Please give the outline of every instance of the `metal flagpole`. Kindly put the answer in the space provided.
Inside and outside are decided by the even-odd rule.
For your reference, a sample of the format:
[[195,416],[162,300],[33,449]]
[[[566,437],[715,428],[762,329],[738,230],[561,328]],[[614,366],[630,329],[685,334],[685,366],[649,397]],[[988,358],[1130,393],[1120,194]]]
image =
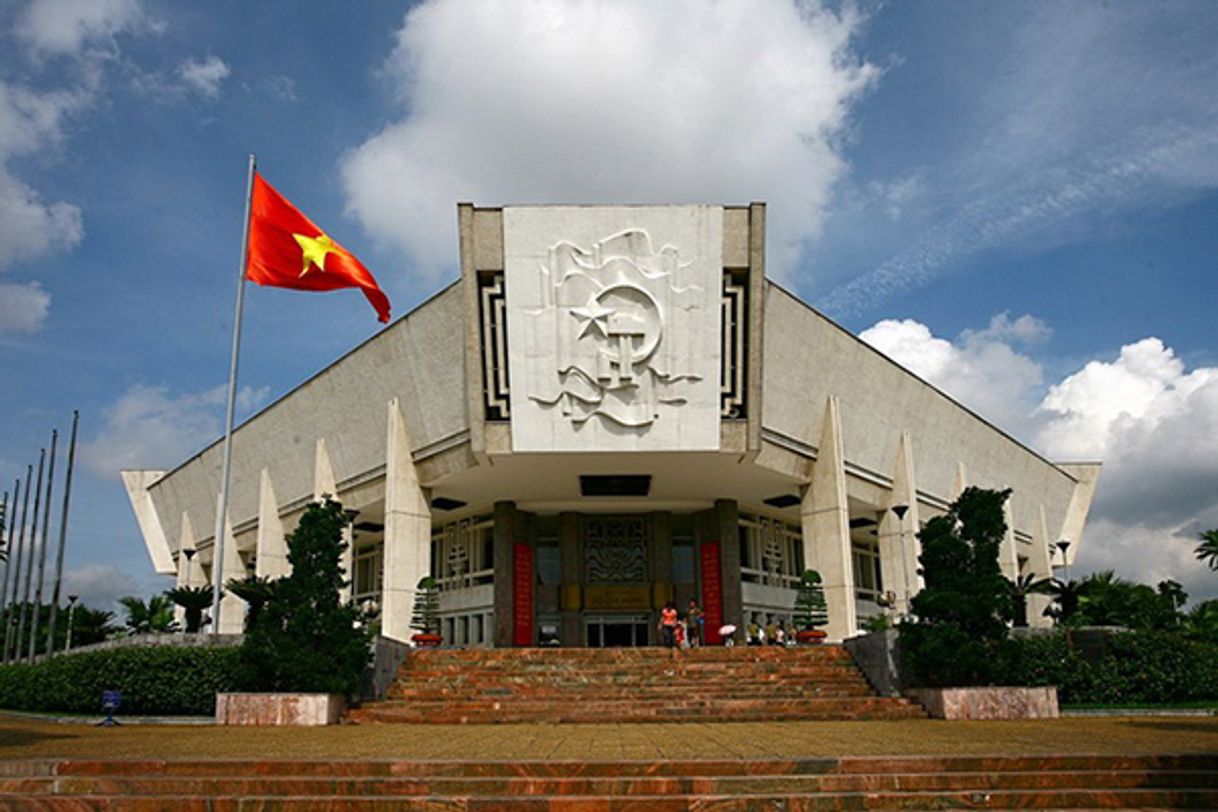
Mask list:
[[39,558],[38,573],[32,617],[28,659],[31,663],[35,662],[37,653],[37,643],[42,603],[43,587],[45,576],[46,550],[48,541],[49,519],[51,511],[55,463],[57,446],[57,429],[53,429],[46,490],[45,511],[43,522]]
[[54,653],[54,642],[61,591],[63,564],[69,511],[72,477],[73,472],[79,412],[74,409],[65,481],[65,488],[60,525],[52,601],[52,606],[48,630],[46,652],[50,655]]
[[38,523],[40,514],[41,494],[46,452],[44,447],[40,452],[40,460],[34,493],[34,510],[29,537],[27,542],[26,569],[17,633],[14,642],[14,660],[21,661],[22,643],[24,639],[32,576],[34,547],[38,534]]
[[231,462],[231,452],[238,365],[250,223],[252,197],[255,169],[255,154],[249,154],[244,226],[238,280],[228,389],[220,491],[218,500],[213,547],[213,583],[212,634],[219,634],[223,583],[224,541]]
[[6,665],[10,659],[11,641],[16,613],[17,596],[20,582],[20,569],[23,551],[23,543],[28,511],[29,493],[32,476],[32,465],[27,465],[27,472],[21,516],[20,529],[17,539],[17,553],[15,566],[11,567],[13,571],[13,599],[11,604],[6,603],[5,608],[6,617],[3,661]]
[[[2,588],[0,586],[0,613],[2,613],[6,603],[9,573],[12,569],[13,545],[13,518],[9,510],[9,494],[7,490],[4,494],[3,513],[3,538],[0,543],[4,550],[5,569]],[[18,480],[15,484],[13,496],[12,512],[16,513],[16,505],[20,497]]]

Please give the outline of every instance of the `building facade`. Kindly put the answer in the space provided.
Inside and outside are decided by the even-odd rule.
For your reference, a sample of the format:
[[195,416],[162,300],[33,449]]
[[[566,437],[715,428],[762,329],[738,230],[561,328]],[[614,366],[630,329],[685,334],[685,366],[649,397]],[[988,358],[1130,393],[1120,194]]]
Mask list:
[[[216,565],[227,579],[287,573],[286,539],[308,502],[334,495],[352,515],[347,562],[351,596],[378,616],[382,634],[407,641],[415,586],[428,573],[440,584],[442,630],[447,643],[472,646],[641,645],[655,642],[655,612],[667,601],[699,600],[714,643],[720,624],[789,619],[800,573],[811,566],[825,579],[830,639],[849,637],[871,614],[903,614],[917,588],[917,530],[968,485],[1011,489],[1002,559],[1004,573],[1046,576],[1078,550],[1100,466],[1049,462],[836,325],[765,277],[765,206],[458,207],[462,278],[236,428],[224,560],[212,555],[222,444],[212,445],[171,471],[124,471],[128,492],[155,568],[191,585],[209,584]],[[225,596],[219,631],[240,631],[244,605]],[[1032,599],[1029,620],[1040,624],[1043,599]]]

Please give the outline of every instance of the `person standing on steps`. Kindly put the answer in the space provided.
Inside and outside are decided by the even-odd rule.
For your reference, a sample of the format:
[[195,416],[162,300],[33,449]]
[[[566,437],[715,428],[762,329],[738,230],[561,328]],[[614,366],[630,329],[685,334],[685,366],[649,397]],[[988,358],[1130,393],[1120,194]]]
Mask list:
[[674,603],[669,600],[661,611],[660,624],[660,630],[663,645],[670,649],[674,647],[676,640],[676,626],[678,622],[678,614]]
[[687,638],[691,647],[695,647],[700,646],[703,637],[702,630],[702,625],[704,622],[704,616],[695,599],[691,597],[688,603],[688,607],[686,615],[687,633]]

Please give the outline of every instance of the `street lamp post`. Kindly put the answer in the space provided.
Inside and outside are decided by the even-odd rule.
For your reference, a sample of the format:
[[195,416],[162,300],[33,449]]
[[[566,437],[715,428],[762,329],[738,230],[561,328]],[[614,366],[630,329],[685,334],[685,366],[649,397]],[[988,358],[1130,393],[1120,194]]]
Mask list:
[[1069,540],[1061,540],[1055,545],[1061,552],[1063,566],[1064,568],[1065,580],[1068,584],[1070,582],[1069,563],[1067,556],[1067,551],[1071,544]]
[[68,595],[69,605],[69,612],[66,639],[65,651],[70,650],[72,646],[72,640],[74,621],[74,616],[75,606],[79,596],[74,594]]
[[910,605],[908,567],[906,556],[904,533],[904,517],[909,509],[908,505],[894,505],[890,509],[898,520],[898,553],[901,560],[903,580],[900,593],[902,600],[902,617],[908,617]]

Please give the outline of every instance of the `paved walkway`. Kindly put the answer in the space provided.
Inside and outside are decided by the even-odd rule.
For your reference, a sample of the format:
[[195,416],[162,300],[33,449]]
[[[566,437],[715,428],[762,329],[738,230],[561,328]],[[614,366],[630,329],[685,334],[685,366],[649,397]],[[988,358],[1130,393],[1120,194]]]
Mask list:
[[566,760],[813,757],[820,756],[946,754],[1069,754],[1218,753],[1218,718],[1154,718],[1140,717],[1011,722],[950,722],[922,720],[883,722],[831,722],[509,725],[348,725],[326,728],[248,728],[201,726],[146,725],[106,728],[21,719],[0,719],[0,759],[57,758],[234,758]]

